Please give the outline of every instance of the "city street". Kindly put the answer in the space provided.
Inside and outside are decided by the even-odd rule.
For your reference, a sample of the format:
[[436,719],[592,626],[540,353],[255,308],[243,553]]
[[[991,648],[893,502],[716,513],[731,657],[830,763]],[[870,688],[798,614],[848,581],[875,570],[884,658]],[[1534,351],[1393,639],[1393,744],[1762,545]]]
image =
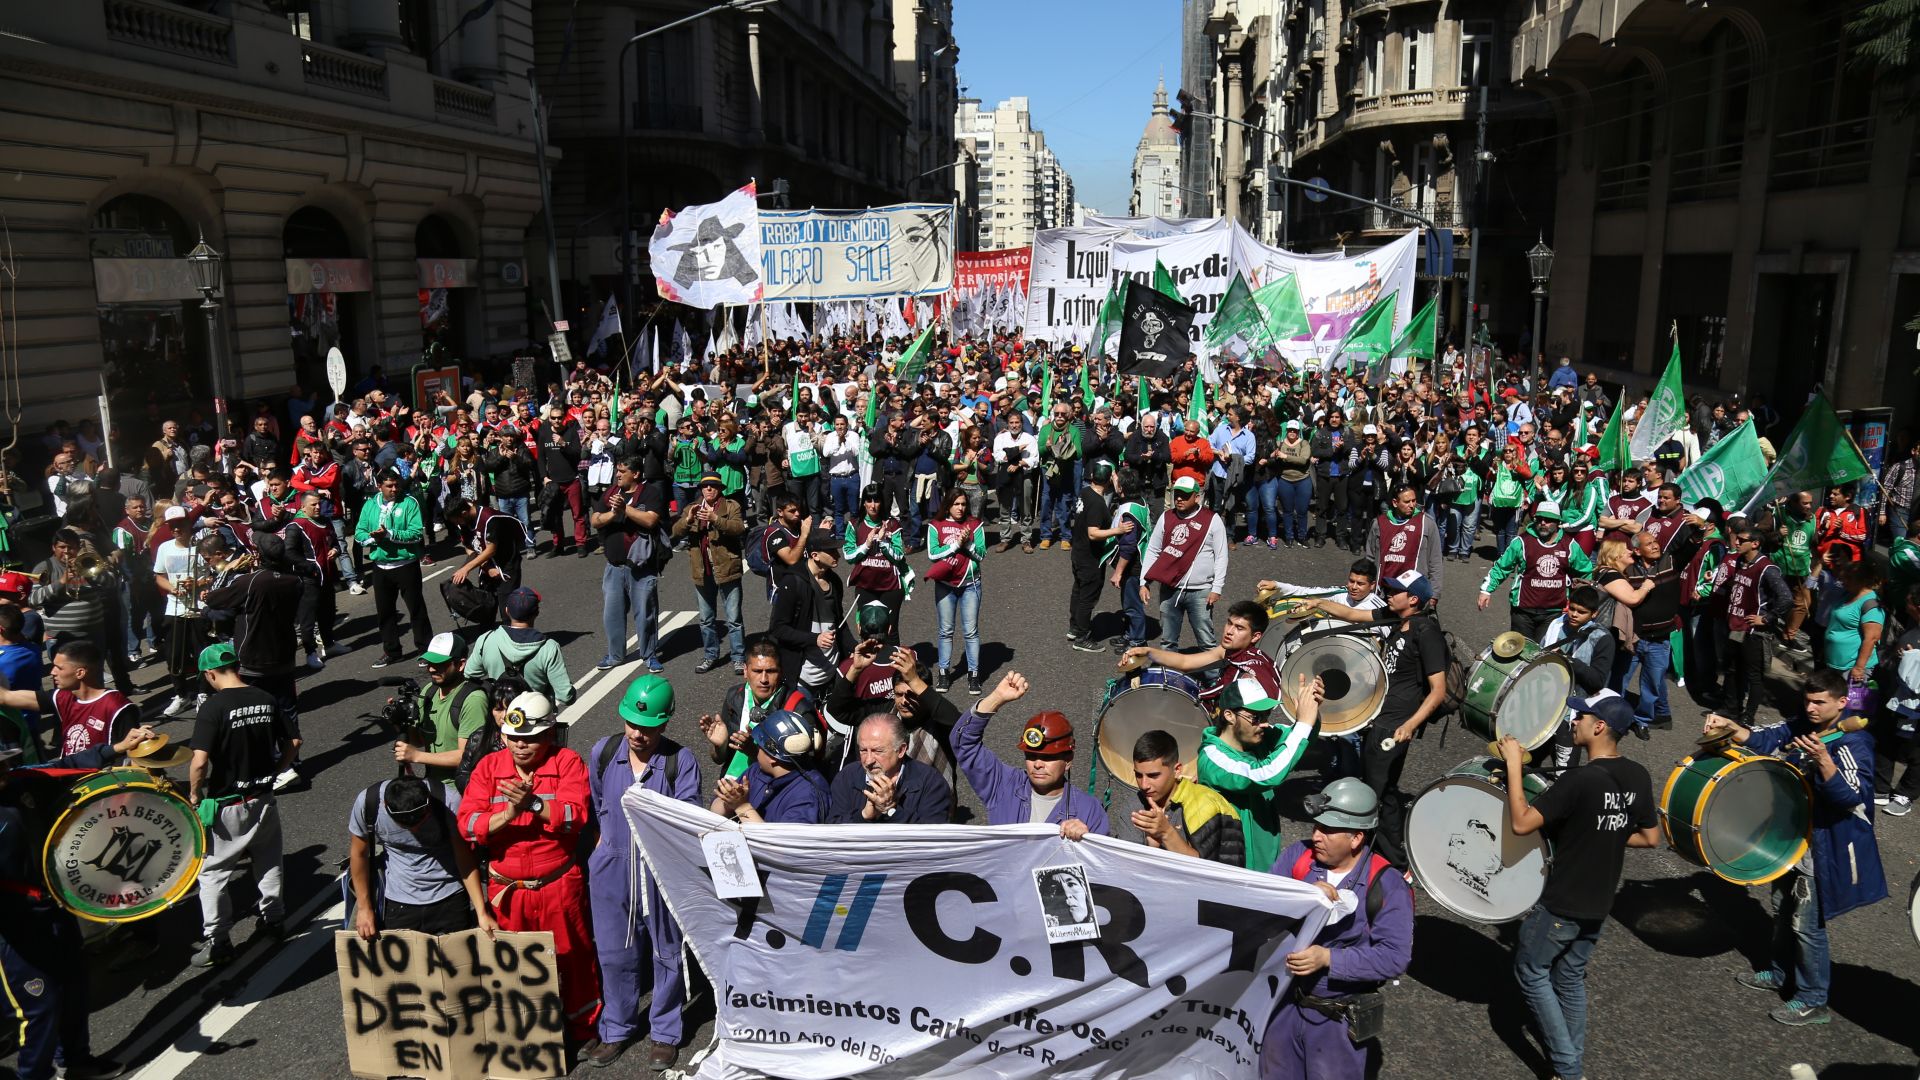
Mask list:
[[[1593,959],[1588,1062],[1592,1075],[1711,1078],[1785,1077],[1791,1063],[1809,1062],[1823,1078],[1911,1077],[1920,1034],[1912,1024],[1916,946],[1908,924],[1907,888],[1920,864],[1920,820],[1878,817],[1878,833],[1894,898],[1833,925],[1835,1022],[1827,1028],[1788,1029],[1766,1019],[1772,1000],[1736,985],[1731,977],[1763,954],[1769,933],[1764,890],[1733,888],[1666,851],[1628,853],[1624,887]],[[238,962],[215,972],[185,968],[197,929],[198,907],[192,900],[145,924],[162,943],[152,958],[115,965],[137,951],[125,931],[93,950],[95,1050],[148,1063],[139,1076],[333,1078],[348,1074],[331,940],[340,918],[338,876],[346,853],[345,819],[355,792],[392,772],[384,738],[365,715],[383,700],[375,681],[372,598],[341,596],[347,637],[357,648],[302,685],[306,784],[282,797],[290,909],[299,915],[298,930],[284,946],[248,945],[249,920],[237,932]],[[1426,1077],[1467,1067],[1482,1080],[1546,1076],[1548,1070],[1524,1031],[1526,1018],[1499,929],[1461,922],[1421,897],[1411,974],[1390,990],[1383,1077]],[[1019,714],[1059,707],[1073,719],[1081,742],[1075,780],[1084,783],[1103,680],[1112,673],[1111,658],[1072,651],[1064,642],[1067,554],[1058,551],[988,556],[983,621],[984,665],[993,677],[1019,670],[1034,682]],[[560,639],[582,692],[572,710],[571,745],[580,750],[620,726],[613,707],[633,671],[597,675],[600,561],[598,557],[530,562],[526,579],[544,595],[543,629]],[[699,640],[684,557],[668,568],[661,620],[679,703],[673,734],[697,739],[693,717],[716,706],[733,677],[728,668],[695,678]],[[1341,580],[1352,557],[1328,548],[1234,551],[1230,597],[1248,597],[1261,576],[1325,584]],[[1471,601],[1485,563],[1447,565],[1441,607],[1444,621],[1466,647],[1478,648],[1507,625],[1503,611],[1476,612]],[[1457,726],[1430,733],[1412,753],[1404,784],[1412,793],[1484,746]],[[1688,729],[1702,711],[1676,705],[1677,729],[1624,747],[1654,773],[1656,789],[1693,741]],[[931,595],[922,592],[908,603],[905,633],[928,657],[934,624]],[[988,730],[992,749],[1013,760],[1019,721],[1011,715]],[[1312,755],[1287,791],[1291,806],[1316,785]],[[635,1051],[605,1072],[612,1076],[645,1076],[645,1054]],[[747,628],[764,626],[765,605],[749,582]],[[711,1007],[696,1003],[696,1046],[708,1036]],[[184,738],[189,723],[175,719],[162,728]],[[161,678],[158,665],[139,673],[148,686]],[[1115,632],[1114,615],[1102,615],[1101,633]],[[973,791],[961,791],[961,802],[979,809]],[[451,570],[445,557],[428,573]]]

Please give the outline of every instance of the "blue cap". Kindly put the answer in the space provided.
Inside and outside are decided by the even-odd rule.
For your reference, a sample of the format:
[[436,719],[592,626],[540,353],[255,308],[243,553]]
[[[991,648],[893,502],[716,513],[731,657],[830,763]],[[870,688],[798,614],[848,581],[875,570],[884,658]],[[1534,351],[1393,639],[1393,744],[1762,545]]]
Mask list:
[[1636,720],[1633,709],[1623,697],[1611,689],[1604,689],[1589,697],[1569,697],[1568,706],[1578,715],[1592,714],[1604,721],[1616,736],[1626,733]]

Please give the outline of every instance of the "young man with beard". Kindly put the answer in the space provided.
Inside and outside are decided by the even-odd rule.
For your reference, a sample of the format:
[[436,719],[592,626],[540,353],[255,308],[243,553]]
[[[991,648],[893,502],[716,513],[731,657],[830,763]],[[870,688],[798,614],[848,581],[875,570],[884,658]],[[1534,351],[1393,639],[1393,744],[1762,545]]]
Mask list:
[[817,711],[812,696],[784,675],[778,647],[769,638],[757,637],[747,645],[743,681],[728,689],[719,712],[703,715],[696,721],[709,742],[712,761],[725,767],[725,775],[737,777],[744,774],[753,763],[750,754],[752,730],[768,716],[783,709],[812,717]]
[[1026,695],[1029,683],[1020,673],[1010,673],[961,719],[953,734],[954,753],[961,770],[984,804],[988,825],[1039,823],[1058,825],[1063,837],[1076,840],[1090,833],[1111,835],[1106,813],[1098,799],[1068,782],[1075,748],[1072,724],[1056,710],[1040,712],[1027,721],[1020,739],[1025,759],[1024,770],[1005,764],[984,747],[984,730],[998,710]]
[[1198,645],[1210,649],[1216,642],[1211,612],[1224,590],[1229,561],[1228,541],[1223,519],[1200,503],[1201,479],[1185,473],[1172,482],[1174,506],[1159,519],[1151,533],[1144,553],[1140,597],[1143,604],[1149,602],[1148,581],[1161,585],[1162,649],[1177,649],[1181,620],[1191,623]]
[[1404,484],[1391,491],[1388,509],[1374,517],[1365,542],[1364,555],[1377,563],[1377,579],[1393,578],[1409,570],[1419,572],[1431,581],[1437,595],[1441,585],[1443,557],[1441,529],[1431,514],[1420,509],[1418,489]]
[[1643,489],[1641,472],[1633,469],[1622,470],[1620,478],[1621,490],[1608,496],[1605,507],[1597,517],[1597,525],[1602,530],[1601,541],[1616,540],[1626,541],[1639,527],[1639,514],[1649,513],[1654,501],[1652,495]]
[[1299,762],[1312,739],[1325,689],[1319,680],[1300,680],[1293,699],[1294,724],[1277,726],[1271,720],[1281,701],[1255,679],[1239,679],[1228,684],[1218,697],[1213,726],[1203,733],[1196,769],[1197,781],[1220,793],[1237,811],[1241,825],[1246,867],[1257,870],[1270,866],[1280,846],[1284,824],[1278,790]]
[[402,493],[403,483],[399,473],[387,468],[379,476],[379,495],[363,504],[354,537],[371,563],[376,609],[384,651],[372,666],[381,669],[402,660],[398,604],[404,599],[415,649],[424,650],[433,633],[423,593],[420,559],[426,541],[420,507],[413,498]]

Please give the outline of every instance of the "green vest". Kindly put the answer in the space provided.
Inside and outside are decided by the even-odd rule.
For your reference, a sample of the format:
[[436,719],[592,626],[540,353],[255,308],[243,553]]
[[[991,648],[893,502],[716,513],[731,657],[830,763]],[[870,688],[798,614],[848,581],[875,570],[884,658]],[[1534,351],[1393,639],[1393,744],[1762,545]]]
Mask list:
[[1502,462],[1497,469],[1490,500],[1492,506],[1499,508],[1517,508],[1523,500],[1524,494],[1521,483],[1514,477],[1510,469]]
[[1811,574],[1812,560],[1812,544],[1816,526],[1814,520],[1797,521],[1789,516],[1783,516],[1786,535],[1773,557],[1786,576],[1804,578]]

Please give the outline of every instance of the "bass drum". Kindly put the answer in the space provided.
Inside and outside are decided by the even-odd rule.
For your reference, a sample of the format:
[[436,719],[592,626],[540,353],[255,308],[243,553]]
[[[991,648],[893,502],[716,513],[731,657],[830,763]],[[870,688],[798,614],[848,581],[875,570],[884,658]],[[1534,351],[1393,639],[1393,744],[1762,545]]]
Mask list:
[[[1477,757],[1454,767],[1426,788],[1410,806],[1406,827],[1406,851],[1420,889],[1443,907],[1465,919],[1491,924],[1520,920],[1540,900],[1551,861],[1551,845],[1540,832],[1521,837],[1511,832],[1502,761]],[[1529,803],[1545,791],[1549,783],[1535,772],[1524,772],[1522,777]]]
[[1170,669],[1149,667],[1113,681],[1101,707],[1096,730],[1096,742],[1102,764],[1115,779],[1129,786],[1135,785],[1133,751],[1135,742],[1146,732],[1157,729],[1169,732],[1177,742],[1185,776],[1193,776],[1202,735],[1210,726],[1209,715],[1199,701],[1200,685],[1186,674]]
[[42,865],[50,896],[79,918],[100,923],[134,922],[165,910],[187,896],[196,882],[205,852],[205,831],[193,807],[164,779],[142,768],[116,768],[85,776],[71,787],[72,803],[54,820],[43,850]]
[[1343,735],[1363,728],[1381,713],[1387,686],[1387,672],[1381,656],[1378,637],[1367,631],[1336,631],[1318,635],[1307,635],[1297,649],[1285,657],[1280,669],[1280,711],[1290,723],[1297,722],[1289,702],[1302,676],[1322,679],[1325,691],[1320,710],[1318,734],[1325,736]]
[[1528,750],[1535,750],[1550,740],[1563,724],[1568,710],[1567,701],[1573,689],[1572,669],[1564,657],[1512,632],[1500,635],[1478,658],[1470,669],[1460,712],[1463,727],[1491,743],[1510,733]]
[[1663,829],[1674,852],[1731,883],[1742,885],[1766,884],[1786,873],[1804,856],[1809,846],[1811,823],[1811,791],[1805,775],[1791,763],[1730,745],[1717,752],[1683,759],[1670,775],[1661,795],[1659,813]]

